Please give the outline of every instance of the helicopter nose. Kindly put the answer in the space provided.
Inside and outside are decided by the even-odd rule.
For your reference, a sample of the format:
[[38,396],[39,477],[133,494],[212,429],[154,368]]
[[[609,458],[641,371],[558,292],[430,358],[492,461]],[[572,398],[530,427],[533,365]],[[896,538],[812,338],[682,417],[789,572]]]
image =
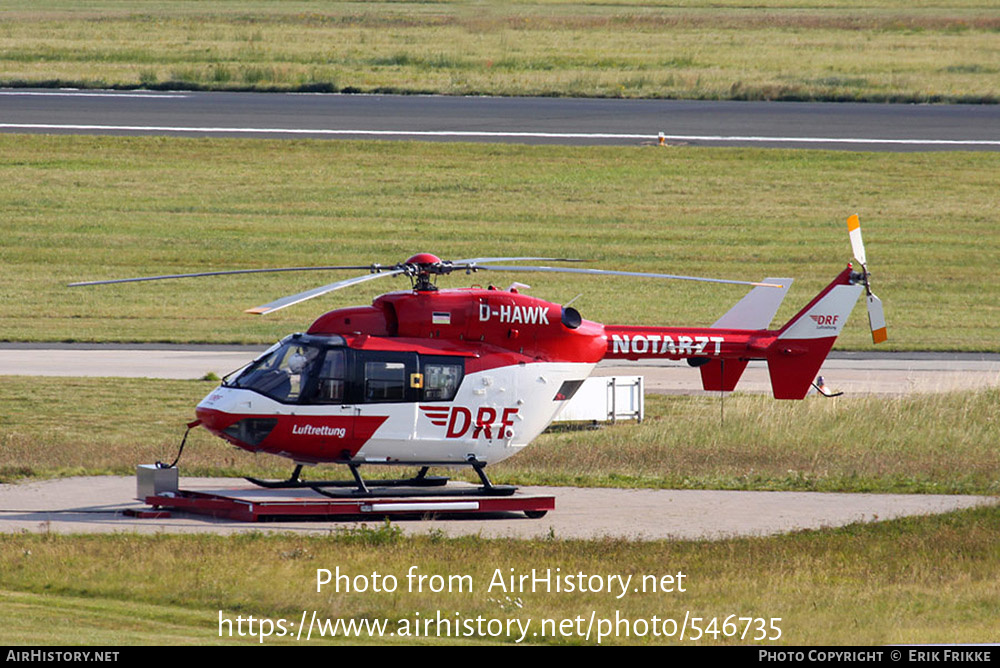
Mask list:
[[228,390],[220,386],[207,395],[196,407],[195,413],[207,429],[217,432],[223,430],[233,422],[239,419],[238,415],[233,414],[233,400]]
[[216,432],[221,431],[227,427],[229,423],[233,421],[235,417],[221,412],[215,409],[204,408],[201,404],[195,408],[195,415],[209,431]]

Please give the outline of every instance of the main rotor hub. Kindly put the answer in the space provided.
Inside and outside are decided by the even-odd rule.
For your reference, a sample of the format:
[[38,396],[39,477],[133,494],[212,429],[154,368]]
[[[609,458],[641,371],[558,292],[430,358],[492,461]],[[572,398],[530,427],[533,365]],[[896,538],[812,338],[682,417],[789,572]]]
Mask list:
[[411,257],[405,261],[405,264],[414,265],[427,265],[440,264],[441,262],[440,258],[430,253],[420,253]]
[[443,262],[435,255],[428,253],[419,253],[409,258],[400,266],[411,279],[413,283],[413,289],[419,291],[434,291],[438,289],[432,281],[431,276],[449,273],[452,269],[450,262]]

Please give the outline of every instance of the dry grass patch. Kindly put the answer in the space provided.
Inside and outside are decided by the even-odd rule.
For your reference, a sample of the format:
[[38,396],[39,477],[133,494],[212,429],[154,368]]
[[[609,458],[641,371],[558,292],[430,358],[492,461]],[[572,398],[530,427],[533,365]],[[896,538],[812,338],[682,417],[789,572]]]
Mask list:
[[466,3],[400,3],[174,2],[144,3],[140,10],[126,3],[47,0],[9,8],[0,35],[0,80],[9,85],[68,85],[128,87],[526,95],[552,95],[718,99],[760,99],[906,101],[997,101],[995,34],[1000,21],[986,4],[954,0],[923,6],[884,0],[876,3],[834,2],[818,8],[804,8],[798,3],[774,2],[752,8],[701,2],[658,5],[627,3],[594,5],[546,2],[470,6]]

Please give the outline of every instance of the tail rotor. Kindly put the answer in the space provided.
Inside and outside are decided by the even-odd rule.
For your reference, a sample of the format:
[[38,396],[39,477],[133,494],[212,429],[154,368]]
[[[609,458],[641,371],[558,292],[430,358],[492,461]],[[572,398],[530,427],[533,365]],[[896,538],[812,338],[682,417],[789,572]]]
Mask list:
[[878,344],[887,340],[887,329],[882,302],[872,291],[870,285],[870,274],[867,268],[867,261],[858,214],[853,214],[847,220],[847,224],[852,248],[855,258],[860,265],[862,270],[858,277],[865,288],[867,297],[867,308],[873,343]]

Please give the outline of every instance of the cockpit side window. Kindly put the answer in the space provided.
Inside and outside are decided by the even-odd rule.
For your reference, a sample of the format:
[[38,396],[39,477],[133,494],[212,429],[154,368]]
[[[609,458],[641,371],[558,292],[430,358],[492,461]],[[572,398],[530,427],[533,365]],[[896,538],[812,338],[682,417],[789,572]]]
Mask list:
[[342,349],[331,349],[326,351],[325,357],[318,366],[316,377],[316,388],[314,393],[308,393],[303,398],[303,403],[332,404],[344,404],[344,396],[346,372],[346,352]]
[[231,380],[226,382],[226,386],[252,390],[286,404],[327,405],[338,404],[453,401],[464,378],[465,360],[454,356],[417,354],[412,352],[352,350],[343,346],[342,339],[331,344],[313,337],[292,336],[286,339],[249,365]]

